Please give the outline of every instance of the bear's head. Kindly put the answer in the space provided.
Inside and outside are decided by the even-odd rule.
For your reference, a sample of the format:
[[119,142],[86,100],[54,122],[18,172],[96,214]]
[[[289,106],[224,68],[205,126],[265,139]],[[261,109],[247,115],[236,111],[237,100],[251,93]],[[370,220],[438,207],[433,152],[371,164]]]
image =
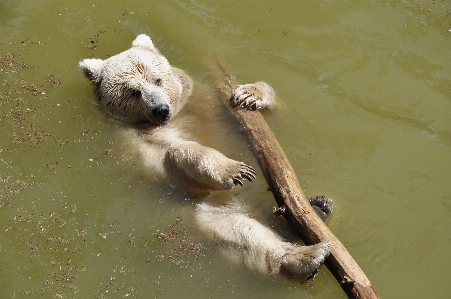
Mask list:
[[160,54],[147,35],[141,34],[134,40],[130,49],[105,60],[99,59],[85,59],[78,63],[86,78],[93,83],[99,102],[109,114],[118,119],[132,123],[140,123],[144,122],[159,125],[168,123],[176,113],[180,110],[192,91],[192,81],[183,71],[172,67],[164,56]]

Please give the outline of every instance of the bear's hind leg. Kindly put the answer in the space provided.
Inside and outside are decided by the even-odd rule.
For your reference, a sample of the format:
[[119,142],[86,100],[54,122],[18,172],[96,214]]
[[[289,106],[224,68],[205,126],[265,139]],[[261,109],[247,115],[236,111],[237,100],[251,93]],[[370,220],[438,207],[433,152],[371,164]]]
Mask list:
[[290,278],[298,279],[302,281],[311,278],[315,275],[330,253],[330,244],[326,242],[322,242],[311,246],[299,246],[283,241],[270,229],[248,215],[244,206],[238,201],[233,201],[228,204],[221,206],[212,206],[205,203],[198,204],[195,218],[198,225],[201,230],[208,237],[213,240],[224,249],[224,253],[232,260],[241,262],[246,265],[249,269],[265,274],[279,275],[280,274]]
[[245,179],[251,181],[256,178],[256,172],[254,168],[243,163],[228,158],[218,151],[201,145],[195,142],[189,141],[179,141],[170,145],[164,157],[164,167],[167,173],[169,174],[183,185],[196,189],[216,191],[231,189],[236,185],[242,185]]

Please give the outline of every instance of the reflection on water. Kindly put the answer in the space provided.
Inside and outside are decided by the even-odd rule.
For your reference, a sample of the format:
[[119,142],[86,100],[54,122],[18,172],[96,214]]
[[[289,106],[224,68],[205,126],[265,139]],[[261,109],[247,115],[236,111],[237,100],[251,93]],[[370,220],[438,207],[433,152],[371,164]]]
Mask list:
[[[449,298],[451,290],[445,278],[451,275],[447,256],[450,243],[451,196],[449,187],[451,163],[450,141],[451,109],[450,9],[445,1],[375,2],[354,2],[260,1],[258,5],[251,2],[180,1],[146,4],[140,1],[79,2],[75,4],[39,1],[4,1],[0,3],[0,133],[0,294],[2,298],[15,298],[24,295],[63,298],[177,298],[281,297],[286,298],[347,298],[329,271],[324,267],[315,279],[304,284],[288,280],[251,273],[243,267],[228,264],[190,223],[195,203],[206,199],[188,195],[176,186],[150,178],[138,161],[129,155],[120,133],[121,125],[104,116],[98,109],[92,89],[76,68],[82,58],[105,58],[127,49],[137,33],[147,33],[173,64],[186,70],[199,84],[196,92],[208,108],[216,104],[203,59],[212,51],[218,52],[243,82],[262,80],[270,82],[278,93],[280,104],[276,112],[267,114],[267,119],[297,172],[301,184],[308,195],[327,194],[337,207],[327,224],[356,259],[383,298]],[[297,239],[280,219],[273,219],[270,212],[275,203],[261,174],[255,182],[222,194],[211,194],[208,200],[225,201],[236,193],[246,201],[257,219],[269,225],[293,242]],[[230,157],[256,165],[236,126],[219,109],[208,135],[198,138],[201,142],[219,149]]]

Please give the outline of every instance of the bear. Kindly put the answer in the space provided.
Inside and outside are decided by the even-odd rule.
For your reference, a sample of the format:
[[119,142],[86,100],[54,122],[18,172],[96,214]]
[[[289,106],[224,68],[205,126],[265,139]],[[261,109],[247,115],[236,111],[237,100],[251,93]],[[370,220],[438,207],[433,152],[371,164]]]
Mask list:
[[[130,49],[106,59],[85,59],[79,62],[79,67],[85,76],[93,85],[99,105],[108,115],[128,125],[128,145],[141,156],[143,164],[157,174],[176,181],[187,190],[212,192],[227,190],[243,184],[245,180],[252,181],[256,178],[257,173],[255,169],[245,163],[231,159],[214,149],[191,140],[189,132],[184,132],[184,120],[177,116],[193,93],[193,80],[181,69],[171,66],[167,60],[154,45],[149,36],[140,33],[134,40]],[[270,274],[283,274],[303,280],[313,276],[329,254],[329,246],[326,242],[307,247],[296,246],[282,241],[268,228],[256,221],[236,207],[230,206],[212,206],[202,203],[196,210],[195,214],[200,230],[220,245],[233,251],[249,268]],[[239,85],[231,99],[231,104],[240,109],[266,109],[275,105],[275,92],[269,84],[259,81],[254,83]]]
[[[183,71],[170,65],[166,58],[159,52],[147,35],[141,34],[133,41],[132,48],[105,60],[97,59],[84,59],[78,64],[85,76],[93,83],[99,104],[108,114],[117,119],[131,124],[140,125],[139,133],[147,142],[148,149],[142,148],[142,154],[145,160],[151,161],[153,169],[172,178],[191,189],[216,191],[230,189],[238,184],[243,186],[243,180],[252,181],[256,176],[256,170],[244,163],[230,159],[214,149],[203,146],[196,142],[185,139],[180,127],[166,125],[179,113],[192,93],[193,85],[192,79]],[[272,89],[267,83],[259,83],[259,85],[241,86],[241,94],[237,94],[236,102],[243,106],[250,106],[264,108],[270,105],[274,100],[274,92],[265,92]]]

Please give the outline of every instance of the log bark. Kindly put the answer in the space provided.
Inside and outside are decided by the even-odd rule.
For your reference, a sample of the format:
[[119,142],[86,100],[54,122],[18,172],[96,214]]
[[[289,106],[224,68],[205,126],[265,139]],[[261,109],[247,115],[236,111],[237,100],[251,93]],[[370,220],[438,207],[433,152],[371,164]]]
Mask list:
[[290,163],[265,120],[260,112],[234,108],[230,103],[230,99],[238,83],[236,79],[228,72],[224,68],[218,59],[211,59],[207,64],[215,81],[218,94],[235,118],[239,121],[250,144],[279,207],[277,214],[283,215],[308,246],[325,240],[331,244],[331,252],[326,262],[326,266],[333,274],[349,298],[380,298],[378,294],[363,271],[352,257],[345,247],[318,216],[311,206],[301,187]]

